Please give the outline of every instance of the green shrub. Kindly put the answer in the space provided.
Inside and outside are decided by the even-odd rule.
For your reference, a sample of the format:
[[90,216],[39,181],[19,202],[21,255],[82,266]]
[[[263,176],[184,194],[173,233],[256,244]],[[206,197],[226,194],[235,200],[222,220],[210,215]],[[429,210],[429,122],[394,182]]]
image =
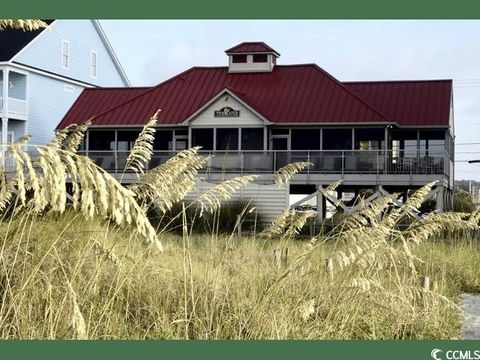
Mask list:
[[200,210],[191,202],[187,201],[182,203],[177,203],[168,211],[164,214],[160,214],[154,209],[150,209],[149,214],[150,221],[155,224],[158,229],[177,232],[181,232],[183,224],[182,213],[183,203],[186,209],[185,214],[188,229],[198,233],[230,233],[235,230],[238,216],[242,215],[242,230],[247,230],[251,229],[262,221],[261,215],[255,210],[249,211],[255,207],[247,201],[229,201],[222,204],[222,207],[213,213],[205,212],[200,217]]
[[472,212],[476,209],[476,205],[474,203],[470,194],[462,190],[455,190],[454,197],[454,202],[453,211],[456,212]]

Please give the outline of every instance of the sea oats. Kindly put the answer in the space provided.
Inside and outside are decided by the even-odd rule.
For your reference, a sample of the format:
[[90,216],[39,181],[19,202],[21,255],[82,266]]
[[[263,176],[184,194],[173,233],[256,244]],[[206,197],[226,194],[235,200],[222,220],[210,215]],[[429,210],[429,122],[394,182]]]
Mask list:
[[157,110],[157,112],[152,116],[144,127],[139,135],[136,140],[133,147],[128,156],[125,167],[125,171],[131,170],[137,173],[143,173],[146,166],[150,160],[152,156],[153,152],[153,144],[155,137],[155,126],[157,122],[158,115],[161,110]]
[[295,162],[287,165],[274,172],[273,177],[275,184],[279,187],[285,186],[287,184],[291,177],[308,167],[312,166],[313,164],[309,162]]
[[233,193],[251,183],[254,179],[258,177],[257,175],[245,175],[226,180],[217,185],[216,185],[199,195],[194,201],[200,206],[200,215],[201,217],[204,211],[212,212],[219,208],[220,208],[222,202],[230,199]]

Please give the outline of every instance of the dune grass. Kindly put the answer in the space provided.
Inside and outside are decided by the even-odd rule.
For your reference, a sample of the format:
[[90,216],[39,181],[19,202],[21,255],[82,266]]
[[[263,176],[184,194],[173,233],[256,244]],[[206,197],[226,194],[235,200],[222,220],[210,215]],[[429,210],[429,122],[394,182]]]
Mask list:
[[[435,183],[427,184],[413,194],[399,207],[391,206],[398,194],[379,197],[355,213],[344,217],[334,228],[302,241],[297,237],[313,214],[286,209],[254,238],[234,237],[237,217],[232,234],[219,235],[222,207],[232,194],[253,181],[255,175],[244,175],[227,180],[200,194],[189,205],[181,201],[196,185],[200,169],[209,161],[194,148],[183,151],[157,167],[146,171],[151,154],[156,119],[155,114],[142,131],[129,156],[126,171],[134,171],[138,180],[127,187],[88,158],[76,153],[89,123],[62,130],[49,145],[35,146],[35,157],[25,151],[27,138],[5,146],[9,150],[4,154],[14,166],[14,171],[1,173],[0,200],[0,339],[394,339],[457,338],[461,319],[456,300],[461,291],[478,291],[479,285],[478,242],[469,237],[480,230],[480,213],[432,213],[420,222],[409,215],[427,198]],[[157,215],[169,214],[169,220],[182,227],[180,236],[155,227],[147,213],[152,207]],[[288,164],[272,175],[272,181],[281,187],[309,163]],[[195,220],[207,214],[213,219],[212,230],[202,235],[194,234]],[[431,288],[420,287],[420,279],[428,275],[435,286]],[[325,190],[333,191],[338,185],[336,181]],[[245,208],[239,216],[245,216],[253,210]]]
[[[291,265],[310,245],[310,241],[242,238],[223,235],[182,236],[165,233],[160,236],[165,252],[149,254],[131,232],[101,221],[86,220],[76,211],[70,210],[62,215],[52,213],[44,216],[25,215],[2,222],[0,229],[2,244],[0,251],[0,297],[0,337],[4,339],[28,338],[151,339],[350,339],[393,339],[457,338],[461,319],[457,309],[440,297],[424,294],[424,299],[415,295],[408,285],[412,276],[407,268],[394,273],[388,268],[371,273],[368,281],[352,284],[352,274],[334,271],[333,276],[325,271],[325,259],[342,247],[338,244],[322,243],[310,257],[292,270]],[[426,261],[418,267],[419,273],[429,276],[438,283],[438,294],[454,301],[460,291],[479,290],[480,266],[475,260],[480,253],[480,245],[473,240],[458,239],[449,242],[434,240],[423,243],[414,252]],[[276,248],[288,249],[287,262],[274,262],[273,253]]]

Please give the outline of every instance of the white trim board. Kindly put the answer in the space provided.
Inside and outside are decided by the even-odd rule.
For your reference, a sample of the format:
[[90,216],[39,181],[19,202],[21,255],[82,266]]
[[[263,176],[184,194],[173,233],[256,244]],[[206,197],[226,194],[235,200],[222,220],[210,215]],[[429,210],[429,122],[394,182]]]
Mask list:
[[96,30],[100,37],[110,56],[126,87],[131,87],[131,84],[122,66],[111,45],[99,21],[99,20],[92,19],[91,21]]
[[44,29],[34,38],[27,44],[8,61],[8,62],[12,62],[15,61],[18,56],[19,56],[34,43],[47,31],[52,31],[52,28],[57,21],[58,20],[55,20]]
[[7,62],[0,62],[0,66],[5,65],[14,68],[41,75],[59,80],[80,86],[84,87],[93,88],[97,86],[90,84],[66,78],[60,75],[52,74],[48,72],[32,68],[23,64]]

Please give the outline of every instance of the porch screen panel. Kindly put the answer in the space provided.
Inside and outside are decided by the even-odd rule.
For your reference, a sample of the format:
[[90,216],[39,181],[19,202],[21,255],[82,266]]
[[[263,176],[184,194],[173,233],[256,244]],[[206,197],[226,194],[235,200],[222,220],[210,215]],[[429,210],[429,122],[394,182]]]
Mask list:
[[320,129],[291,129],[291,150],[320,150]]
[[377,150],[384,149],[385,130],[381,128],[358,128],[354,130],[355,132],[355,150]]
[[192,145],[195,146],[202,146],[201,150],[206,151],[214,150],[213,149],[213,129],[209,128],[210,129],[192,129]]
[[89,157],[98,165],[104,169],[108,171],[115,170],[118,166],[115,151],[116,144],[115,141],[115,131],[89,130],[88,135],[88,143]]
[[424,151],[431,156],[432,155],[441,155],[445,152],[446,148],[445,137],[445,130],[430,130],[428,131],[420,131],[420,146],[423,154]]
[[117,149],[120,151],[127,151],[132,149],[140,133],[140,131],[131,131],[121,130],[123,131],[118,131],[117,136]]
[[241,133],[241,150],[264,150],[264,128],[242,128]]
[[216,150],[238,150],[238,128],[218,128],[216,136]]
[[323,150],[352,150],[352,129],[324,129],[323,132],[322,142],[323,144]]
[[155,134],[154,146],[154,150],[159,150],[157,151],[166,150],[172,150],[173,148],[173,131],[171,130],[157,130]]
[[394,130],[392,133],[392,145],[393,155],[397,157],[415,157],[417,154],[417,130]]
[[115,150],[115,131],[90,130],[88,136],[89,134],[89,141],[88,146],[89,150],[111,150],[111,151]]
[[140,130],[118,130],[117,133],[117,165],[118,169],[124,169],[126,165],[127,159],[129,155],[131,150],[134,146],[136,140],[140,134]]

